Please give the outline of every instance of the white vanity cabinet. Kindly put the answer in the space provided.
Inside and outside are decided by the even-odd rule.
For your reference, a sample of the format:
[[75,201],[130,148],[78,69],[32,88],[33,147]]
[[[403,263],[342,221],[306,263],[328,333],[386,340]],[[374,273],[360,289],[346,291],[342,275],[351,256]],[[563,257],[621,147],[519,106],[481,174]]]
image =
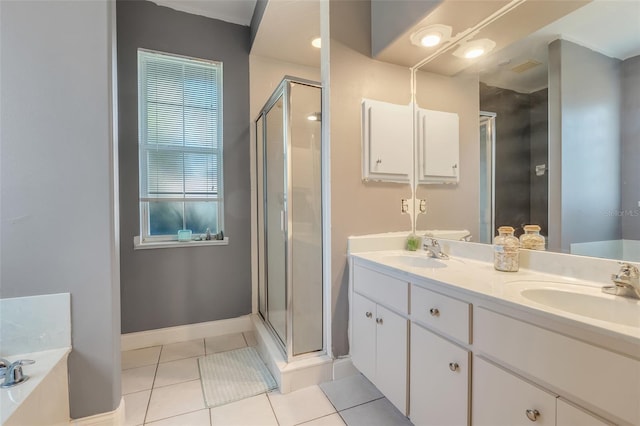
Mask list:
[[410,405],[410,420],[417,426],[461,426],[469,424],[469,402],[470,352],[458,346],[413,322],[411,326]]
[[474,426],[513,426],[534,424],[544,426],[556,426],[556,396],[541,389],[490,363],[479,357],[473,357],[473,404],[472,417]]
[[353,274],[353,290],[351,305],[351,334],[350,345],[352,362],[402,413],[407,414],[407,371],[408,321],[406,317],[408,305],[408,283],[356,265]]
[[463,301],[411,284],[410,370],[410,418],[416,426],[461,426],[469,424],[469,387],[471,370],[470,351],[453,342],[470,343],[470,333],[471,305]]
[[[580,401],[580,405],[598,414],[617,417],[622,424],[640,425],[640,406],[637,402],[640,394],[640,360],[628,357],[565,335],[484,308],[474,309],[474,354],[482,354],[510,370],[519,373],[564,398]],[[478,397],[474,391],[473,412],[479,407]],[[477,369],[475,364],[473,379],[476,392]],[[630,404],[630,396],[635,400]]]
[[403,270],[356,259],[352,260],[351,313],[351,354],[354,365],[417,426],[507,426],[528,425],[569,426],[640,425],[640,355],[631,350],[617,352],[604,346],[599,336],[586,333],[580,325],[571,324],[512,305],[506,305],[497,297],[480,296],[462,291],[454,285],[412,275]]

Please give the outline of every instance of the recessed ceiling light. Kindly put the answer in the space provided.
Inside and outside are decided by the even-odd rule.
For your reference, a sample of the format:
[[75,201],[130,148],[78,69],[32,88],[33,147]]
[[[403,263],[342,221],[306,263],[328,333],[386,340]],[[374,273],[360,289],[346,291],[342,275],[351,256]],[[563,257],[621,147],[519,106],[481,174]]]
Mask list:
[[320,37],[316,37],[318,38],[314,38],[311,42],[311,45],[316,48],[321,48],[321,39]]
[[438,45],[442,39],[442,35],[439,33],[431,33],[421,38],[421,44],[426,47],[430,47]]
[[468,59],[472,59],[477,58],[489,52],[495,48],[496,44],[495,42],[489,39],[480,39],[476,40],[462,43],[453,53],[454,56],[461,58]]
[[431,47],[436,46],[442,42],[445,41],[451,37],[452,28],[446,25],[436,24],[420,29],[412,34],[410,37],[412,44],[422,47]]

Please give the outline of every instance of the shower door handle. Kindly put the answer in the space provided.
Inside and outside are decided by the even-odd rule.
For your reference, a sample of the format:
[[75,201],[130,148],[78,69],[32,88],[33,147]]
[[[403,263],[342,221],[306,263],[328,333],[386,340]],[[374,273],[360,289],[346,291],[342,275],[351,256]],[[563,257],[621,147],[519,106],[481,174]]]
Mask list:
[[281,210],[280,215],[280,221],[281,231],[284,232],[285,232],[285,211],[283,210]]

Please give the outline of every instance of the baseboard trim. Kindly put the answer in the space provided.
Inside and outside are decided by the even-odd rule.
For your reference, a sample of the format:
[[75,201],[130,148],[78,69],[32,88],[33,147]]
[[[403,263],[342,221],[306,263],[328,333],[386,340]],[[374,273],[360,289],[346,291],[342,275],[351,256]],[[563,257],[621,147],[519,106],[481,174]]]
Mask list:
[[321,353],[290,362],[286,362],[285,358],[276,344],[273,337],[260,318],[256,315],[252,316],[255,332],[255,336],[258,343],[257,348],[263,360],[276,381],[280,392],[284,394],[306,387],[329,381],[332,379],[332,371],[333,359],[325,354]]
[[359,372],[354,366],[350,356],[348,355],[334,360],[333,365],[333,380],[337,380],[354,375],[359,374]]
[[138,332],[121,334],[121,350],[124,351],[185,341],[201,338],[248,331],[252,330],[253,326],[250,315],[246,315],[240,317],[228,319],[192,324]]
[[70,422],[70,426],[120,426],[125,425],[125,406],[124,399],[122,398],[118,407],[113,411],[76,419],[72,419]]

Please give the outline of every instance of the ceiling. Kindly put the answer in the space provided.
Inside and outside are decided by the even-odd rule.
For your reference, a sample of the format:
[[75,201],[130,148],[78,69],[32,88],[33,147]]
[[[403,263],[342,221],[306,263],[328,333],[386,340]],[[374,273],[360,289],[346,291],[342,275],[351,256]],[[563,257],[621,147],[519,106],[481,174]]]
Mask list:
[[256,0],[150,0],[159,5],[165,6],[176,10],[207,17],[245,26],[249,26],[251,21],[256,3]]
[[[547,86],[548,52],[548,44],[557,39],[568,40],[613,58],[623,60],[640,55],[640,0],[595,0],[545,27],[499,51],[480,62],[475,70],[480,72],[481,80],[489,85],[507,88],[525,93],[536,91]],[[534,61],[540,64],[522,73],[512,72],[513,68],[528,61]]]
[[320,1],[292,0],[270,0],[267,5],[251,50],[251,54],[273,58],[288,62],[320,68],[320,50],[311,46],[311,40],[320,36]]

